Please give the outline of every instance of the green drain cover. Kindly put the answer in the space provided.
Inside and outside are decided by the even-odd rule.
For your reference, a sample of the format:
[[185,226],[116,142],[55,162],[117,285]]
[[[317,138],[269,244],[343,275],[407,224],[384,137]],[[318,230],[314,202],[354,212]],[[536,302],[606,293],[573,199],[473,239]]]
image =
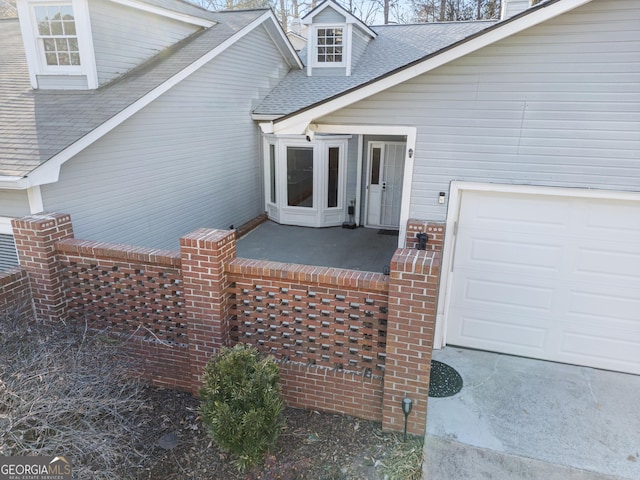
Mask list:
[[447,364],[432,359],[431,363],[431,367],[429,391],[429,397],[447,397],[455,395],[462,389],[463,383],[462,378],[458,372]]

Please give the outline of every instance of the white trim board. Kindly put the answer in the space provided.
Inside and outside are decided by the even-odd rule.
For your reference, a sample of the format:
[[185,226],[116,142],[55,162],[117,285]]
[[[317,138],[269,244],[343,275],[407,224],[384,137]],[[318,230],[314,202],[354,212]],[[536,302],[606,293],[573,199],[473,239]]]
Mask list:
[[[199,17],[166,9],[156,6],[133,0],[110,0],[113,2],[132,8],[157,15],[207,28],[216,24],[216,22]],[[193,8],[197,8],[195,4]]]
[[434,336],[434,349],[440,349],[446,345],[446,323],[453,277],[451,270],[454,256],[456,237],[456,224],[460,214],[462,193],[466,191],[483,192],[508,193],[528,195],[600,199],[633,201],[640,202],[640,192],[629,192],[580,188],[575,188],[523,185],[498,184],[452,181],[450,186],[445,235],[442,256],[441,275],[439,283],[440,288],[438,298]]
[[11,222],[12,218],[8,217],[0,217],[0,234],[6,234],[13,235],[13,232]]

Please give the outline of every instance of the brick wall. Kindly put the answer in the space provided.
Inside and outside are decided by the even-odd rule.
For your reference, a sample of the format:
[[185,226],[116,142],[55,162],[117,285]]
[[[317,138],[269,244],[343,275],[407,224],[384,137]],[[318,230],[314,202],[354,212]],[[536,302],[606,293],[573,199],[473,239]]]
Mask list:
[[407,224],[407,235],[405,244],[405,248],[416,249],[418,244],[417,233],[427,233],[428,239],[426,246],[426,251],[433,251],[442,252],[444,242],[445,226],[445,222],[433,222],[415,219],[410,219]]
[[444,225],[410,221],[410,233],[424,229],[430,236],[427,250],[399,249],[391,261],[391,275],[242,259],[236,259],[236,231],[200,229],[182,238],[179,253],[74,239],[69,215],[39,214],[12,222],[22,270],[0,278],[0,302],[29,291],[29,280],[38,319],[52,324],[60,320],[87,323],[93,329],[116,337],[140,362],[140,372],[155,384],[198,392],[203,366],[221,347],[247,341],[279,359],[286,402],[293,406],[348,414],[380,422],[385,430],[402,430],[405,423],[400,404],[405,395],[415,402],[407,431],[424,435],[440,260]]
[[1,273],[0,274],[0,316],[5,315],[17,315],[23,319],[30,320],[33,318],[33,304],[27,272],[17,267]]
[[56,244],[66,308],[64,314],[65,320],[82,324],[86,321],[89,327],[94,331],[106,333],[122,342],[122,346],[139,359],[142,372],[155,385],[187,390],[191,389],[187,333],[180,258],[179,252],[167,251],[73,239],[65,239]]
[[287,403],[297,407],[337,412],[379,421],[382,413],[382,381],[385,366],[388,299],[388,278],[381,274],[244,259],[234,259],[227,266],[234,304],[232,310],[232,338],[234,342],[250,343],[265,353],[274,355],[280,364]]

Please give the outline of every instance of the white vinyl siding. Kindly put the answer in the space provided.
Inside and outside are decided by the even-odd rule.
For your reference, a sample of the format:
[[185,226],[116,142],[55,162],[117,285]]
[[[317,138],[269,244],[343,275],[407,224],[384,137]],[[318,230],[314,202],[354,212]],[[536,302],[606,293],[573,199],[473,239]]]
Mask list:
[[38,85],[40,89],[55,90],[61,89],[64,90],[71,90],[88,89],[87,75],[37,75]]
[[351,59],[352,69],[356,66],[359,59],[364,52],[368,44],[370,37],[365,35],[357,28],[353,28],[352,33]]
[[71,213],[76,238],[125,243],[152,247],[177,249],[179,237],[200,227],[227,229],[231,225],[238,226],[264,211],[259,152],[260,138],[259,129],[250,116],[252,104],[286,73],[287,67],[264,28],[260,26],[210,62],[73,159],[63,165],[59,182],[41,187],[45,210]]
[[373,118],[379,125],[414,125],[418,128],[410,212],[410,218],[445,220],[446,205],[438,205],[438,192],[448,192],[450,180],[528,184],[640,191],[640,36],[638,32],[640,13],[636,0],[595,0],[589,4],[535,27],[320,119],[317,123],[369,124]]
[[101,85],[129,71],[166,48],[178,42],[198,30],[197,26],[151,14],[103,0],[90,3],[93,38],[99,85]]
[[332,8],[328,7],[313,17],[313,24],[330,23],[346,23],[346,18]]
[[0,190],[0,217],[22,217],[30,214],[29,202],[26,190]]

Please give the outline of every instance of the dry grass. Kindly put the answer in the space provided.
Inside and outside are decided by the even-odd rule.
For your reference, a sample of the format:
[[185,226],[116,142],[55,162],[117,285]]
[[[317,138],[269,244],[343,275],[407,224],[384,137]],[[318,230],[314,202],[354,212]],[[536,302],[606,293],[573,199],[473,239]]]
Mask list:
[[67,327],[52,329],[19,321],[17,311],[0,313],[0,455],[65,455],[74,462],[74,477],[98,479],[127,478],[137,465],[144,461],[146,454],[143,442],[136,440],[149,422],[143,407],[142,386],[126,375],[129,366],[118,345],[87,334],[86,328],[80,329]]

